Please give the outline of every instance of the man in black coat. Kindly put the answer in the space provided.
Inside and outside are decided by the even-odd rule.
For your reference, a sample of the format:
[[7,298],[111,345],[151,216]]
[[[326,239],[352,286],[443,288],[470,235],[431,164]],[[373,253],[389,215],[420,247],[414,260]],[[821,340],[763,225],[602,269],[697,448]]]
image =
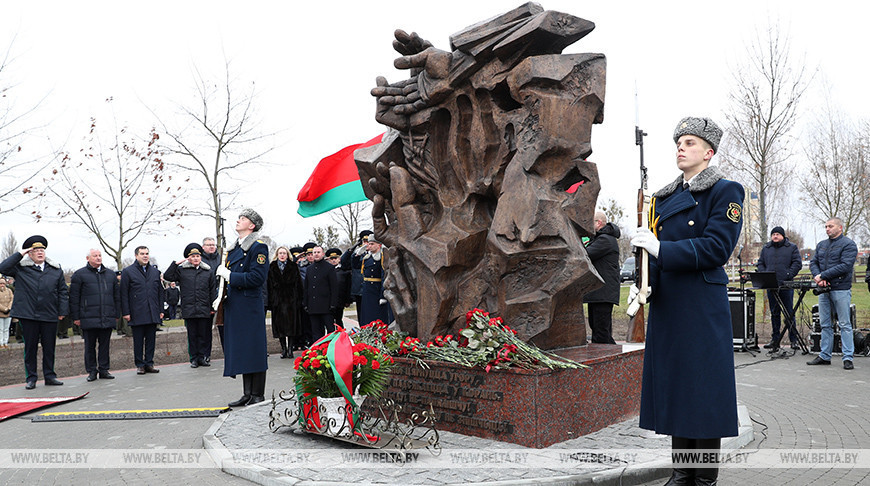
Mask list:
[[339,292],[337,278],[334,266],[324,259],[324,250],[320,245],[312,248],[313,260],[307,267],[307,273],[304,281],[303,306],[309,316],[311,327],[311,333],[312,343],[316,341],[334,329],[334,319],[333,314],[338,305]]
[[47,239],[37,234],[26,239],[20,252],[14,253],[0,264],[0,274],[15,277],[15,298],[9,315],[18,319],[21,325],[25,348],[24,353],[26,380],[26,390],[35,388],[37,377],[37,367],[36,356],[40,343],[43,350],[43,374],[46,385],[62,385],[54,370],[56,336],[58,321],[69,313],[68,290],[60,265],[53,262],[46,258]]
[[128,322],[133,334],[134,359],[138,374],[153,373],[160,372],[153,365],[157,326],[162,321],[163,313],[164,292],[159,271],[155,266],[149,264],[150,258],[149,249],[144,246],[140,246],[135,249],[136,262],[122,271],[120,286],[121,306],[123,316]]
[[583,299],[587,306],[587,312],[589,323],[592,333],[592,343],[615,344],[612,334],[612,315],[613,305],[619,303],[620,294],[619,271],[619,252],[618,239],[620,235],[620,229],[612,223],[607,222],[605,213],[597,210],[594,217],[596,236],[587,244],[586,251],[595,269],[603,280],[604,285],[600,288],[586,294]]
[[[202,255],[202,261],[210,267],[212,275],[214,276],[218,266],[222,264],[222,257],[217,251],[217,246],[215,238],[209,237],[205,237],[202,241],[203,254]],[[224,333],[223,324],[217,326],[219,339],[223,350],[223,343]],[[206,362],[210,362],[211,349],[209,346],[205,359]],[[215,276],[215,291],[217,291],[218,282]]]
[[70,315],[75,325],[81,328],[84,342],[84,364],[88,374],[87,381],[94,381],[98,378],[103,379],[111,379],[115,377],[109,373],[110,363],[110,344],[112,331],[115,327],[117,318],[121,315],[120,306],[120,287],[114,272],[102,265],[101,250],[91,249],[86,257],[87,264],[73,274],[69,290],[70,306]]
[[775,226],[771,232],[771,240],[762,249],[757,266],[757,271],[775,271],[779,289],[768,289],[767,292],[770,309],[772,329],[772,337],[769,344],[763,346],[768,349],[778,349],[781,339],[781,314],[785,312],[785,324],[788,331],[792,349],[798,349],[798,341],[796,333],[796,329],[793,325],[793,289],[782,287],[784,281],[793,279],[802,268],[799,249],[786,238],[784,229],[780,226]]
[[342,253],[339,248],[332,248],[326,251],[325,257],[329,263],[333,265],[336,271],[338,295],[337,305],[333,315],[335,323],[343,327],[343,316],[344,308],[348,306],[351,302],[350,295],[350,269],[342,267],[341,263]]
[[191,367],[210,366],[206,359],[212,345],[212,317],[214,313],[212,306],[217,297],[215,281],[215,275],[209,265],[202,261],[203,247],[196,243],[190,243],[184,250],[185,259],[171,263],[164,273],[164,279],[174,284],[179,282],[181,289],[181,309],[188,335],[188,345]]
[[166,309],[166,315],[165,319],[171,320],[176,318],[176,309],[179,302],[180,296],[180,292],[178,288],[173,281],[171,282],[169,287],[165,289]]

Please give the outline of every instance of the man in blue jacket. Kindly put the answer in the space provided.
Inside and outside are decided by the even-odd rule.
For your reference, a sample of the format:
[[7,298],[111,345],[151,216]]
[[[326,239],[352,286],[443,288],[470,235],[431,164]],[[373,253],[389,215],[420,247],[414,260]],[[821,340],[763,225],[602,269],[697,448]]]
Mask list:
[[[112,331],[120,314],[120,287],[114,272],[102,265],[101,250],[91,249],[86,257],[87,264],[73,274],[69,290],[70,304],[70,315],[75,325],[81,327],[84,344],[84,363],[88,374],[87,381],[91,382],[97,379],[111,379],[115,377],[109,373],[110,361],[110,344]],[[99,353],[97,356],[97,345],[99,345]]]
[[853,370],[854,337],[851,322],[851,288],[853,269],[857,256],[857,246],[853,241],[843,235],[843,224],[840,218],[835,217],[826,221],[825,228],[828,239],[818,243],[816,250],[810,264],[810,269],[820,290],[831,289],[820,294],[818,303],[821,332],[820,354],[807,365],[830,365],[833,346],[832,312],[836,312],[841,338],[844,370]]
[[[785,324],[788,331],[792,349],[799,349],[796,329],[793,325],[793,289],[782,287],[784,281],[793,279],[802,268],[799,249],[786,238],[784,229],[780,226],[775,226],[771,232],[771,240],[762,248],[757,267],[757,271],[772,271],[776,273],[776,278],[780,289],[767,289],[771,316],[772,330],[772,337],[769,344],[763,346],[768,349],[778,349],[781,339],[781,313],[785,311]],[[779,306],[780,301],[784,309]],[[777,293],[779,297],[777,301]]]
[[46,258],[47,239],[42,236],[36,235],[25,239],[20,252],[14,253],[0,264],[0,274],[14,276],[16,293],[9,316],[17,318],[21,324],[25,347],[24,353],[26,380],[26,389],[34,389],[37,381],[37,356],[38,346],[42,344],[43,354],[42,365],[45,385],[64,385],[57,378],[54,367],[57,324],[69,313],[68,290],[60,265]]
[[162,321],[163,315],[162,311],[164,299],[164,293],[159,270],[154,266],[149,264],[150,258],[149,249],[144,246],[140,246],[135,249],[136,262],[122,271],[120,285],[121,306],[123,318],[127,320],[132,331],[134,349],[133,351],[137,374],[154,373],[160,372],[153,365],[157,326]]

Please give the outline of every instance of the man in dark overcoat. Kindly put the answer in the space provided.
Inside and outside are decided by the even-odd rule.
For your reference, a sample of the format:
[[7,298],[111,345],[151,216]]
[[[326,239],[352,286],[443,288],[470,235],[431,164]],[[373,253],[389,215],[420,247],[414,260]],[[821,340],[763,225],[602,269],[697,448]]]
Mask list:
[[215,276],[210,266],[202,260],[203,247],[196,243],[190,243],[184,250],[185,259],[171,263],[164,273],[164,279],[180,286],[181,309],[188,335],[188,345],[191,367],[210,366],[206,358],[210,353],[212,342],[212,316],[214,312],[211,306],[217,295]]
[[37,377],[37,354],[39,345],[42,345],[43,355],[42,363],[45,385],[62,385],[54,370],[56,336],[58,321],[64,318],[69,313],[68,290],[61,266],[45,257],[48,240],[42,236],[36,235],[28,238],[24,241],[21,251],[14,253],[0,264],[0,274],[15,277],[15,298],[9,315],[19,320],[24,340],[24,351],[26,390],[35,388]]
[[311,333],[312,341],[315,342],[327,333],[334,330],[334,312],[338,305],[339,289],[334,265],[324,259],[324,250],[320,245],[312,248],[312,262],[308,265],[307,275],[304,282],[303,307],[308,314],[311,325]]
[[619,250],[618,239],[620,235],[620,228],[606,220],[606,214],[602,211],[596,211],[594,218],[596,234],[586,247],[586,252],[594,267],[605,284],[600,288],[586,294],[583,299],[587,306],[587,314],[590,328],[592,332],[591,343],[615,344],[612,334],[612,317],[613,305],[619,303],[620,295],[619,268]]
[[[206,263],[211,269],[212,276],[214,276],[218,266],[222,264],[221,258],[222,258],[221,254],[217,252],[217,244],[215,238],[209,237],[205,237],[202,241],[202,245],[203,250],[202,261]],[[218,331],[219,341],[223,350],[223,326],[221,322],[216,327]],[[210,362],[211,350],[210,346],[205,358],[205,362]],[[217,278],[215,278],[215,292],[217,292]]]
[[262,402],[265,398],[265,388],[267,364],[267,353],[263,288],[268,272],[268,246],[258,238],[263,225],[263,218],[252,209],[243,209],[235,225],[238,239],[230,248],[225,266],[219,266],[216,272],[217,276],[228,282],[226,299],[224,303],[224,345],[225,359],[224,376],[242,375],[244,394],[239,400],[229,403],[232,408]]
[[[690,117],[682,120],[675,130],[677,167],[683,172],[675,181],[654,194],[651,203],[649,230],[642,227],[632,239],[632,245],[646,249],[650,255],[650,302],[642,384],[640,427],[671,436],[674,450],[696,449],[719,450],[722,437],[736,436],[738,431],[736,392],[733,358],[733,335],[727,289],[729,280],[724,268],[735,246],[741,230],[744,189],[740,184],[726,180],[716,168],[707,166],[718,147],[722,132],[711,119]],[[719,472],[714,464],[706,463],[701,467],[689,468],[675,467],[671,484],[715,484]]]
[[133,348],[134,361],[139,375],[160,372],[154,366],[153,360],[156,341],[156,330],[163,317],[164,289],[161,282],[160,272],[156,267],[150,264],[150,250],[144,246],[140,246],[135,249],[136,262],[122,270],[120,284],[121,306],[123,317],[127,321],[133,336]]
[[102,265],[101,250],[91,249],[86,257],[87,264],[72,275],[69,291],[70,303],[70,315],[75,325],[81,328],[84,342],[84,360],[85,368],[88,373],[87,381],[94,381],[98,378],[103,379],[114,379],[110,372],[110,351],[111,335],[121,314],[120,297],[120,286],[114,272]]
[[785,325],[788,330],[792,349],[798,349],[799,347],[796,329],[792,324],[793,318],[793,289],[782,287],[784,281],[791,280],[801,270],[802,266],[799,249],[786,238],[784,229],[780,226],[776,226],[771,230],[770,241],[762,248],[757,265],[757,271],[775,271],[777,282],[781,288],[767,290],[772,326],[772,337],[769,344],[763,346],[768,349],[779,349],[781,338],[781,316],[785,312]]
[[331,248],[326,251],[325,258],[328,262],[334,266],[336,272],[338,293],[338,301],[337,306],[333,314],[335,324],[343,327],[343,318],[344,308],[348,306],[352,302],[350,298],[350,269],[341,266],[342,251],[338,248]]
[[168,288],[165,289],[166,309],[166,319],[171,320],[176,318],[176,312],[180,299],[180,289],[175,284],[175,282],[171,282]]

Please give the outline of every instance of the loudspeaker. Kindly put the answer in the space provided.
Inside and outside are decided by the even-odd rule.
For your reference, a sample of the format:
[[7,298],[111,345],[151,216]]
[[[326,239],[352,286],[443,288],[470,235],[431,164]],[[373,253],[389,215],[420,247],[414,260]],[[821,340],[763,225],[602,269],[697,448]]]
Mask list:
[[[821,333],[820,320],[818,306],[817,304],[812,306],[812,313],[813,333]],[[850,319],[853,332],[856,328],[856,308],[855,304],[850,304]],[[839,335],[840,332],[836,314],[835,312],[832,321],[832,327],[835,335]]]
[[733,344],[734,350],[743,350],[745,345],[746,348],[757,348],[757,337],[755,329],[755,303],[756,299],[755,292],[751,290],[744,290],[742,300],[740,289],[728,290],[728,297],[730,305],[733,335]]

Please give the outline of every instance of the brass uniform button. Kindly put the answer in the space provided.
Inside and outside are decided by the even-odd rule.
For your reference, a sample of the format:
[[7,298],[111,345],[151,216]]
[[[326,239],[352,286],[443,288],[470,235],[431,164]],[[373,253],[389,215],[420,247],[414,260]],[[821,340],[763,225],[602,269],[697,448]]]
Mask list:
[[663,228],[662,226],[659,226],[658,229],[659,232],[661,232]]
[[695,224],[693,220],[689,220],[691,221],[688,221],[688,225],[690,226],[694,226],[694,224]]

